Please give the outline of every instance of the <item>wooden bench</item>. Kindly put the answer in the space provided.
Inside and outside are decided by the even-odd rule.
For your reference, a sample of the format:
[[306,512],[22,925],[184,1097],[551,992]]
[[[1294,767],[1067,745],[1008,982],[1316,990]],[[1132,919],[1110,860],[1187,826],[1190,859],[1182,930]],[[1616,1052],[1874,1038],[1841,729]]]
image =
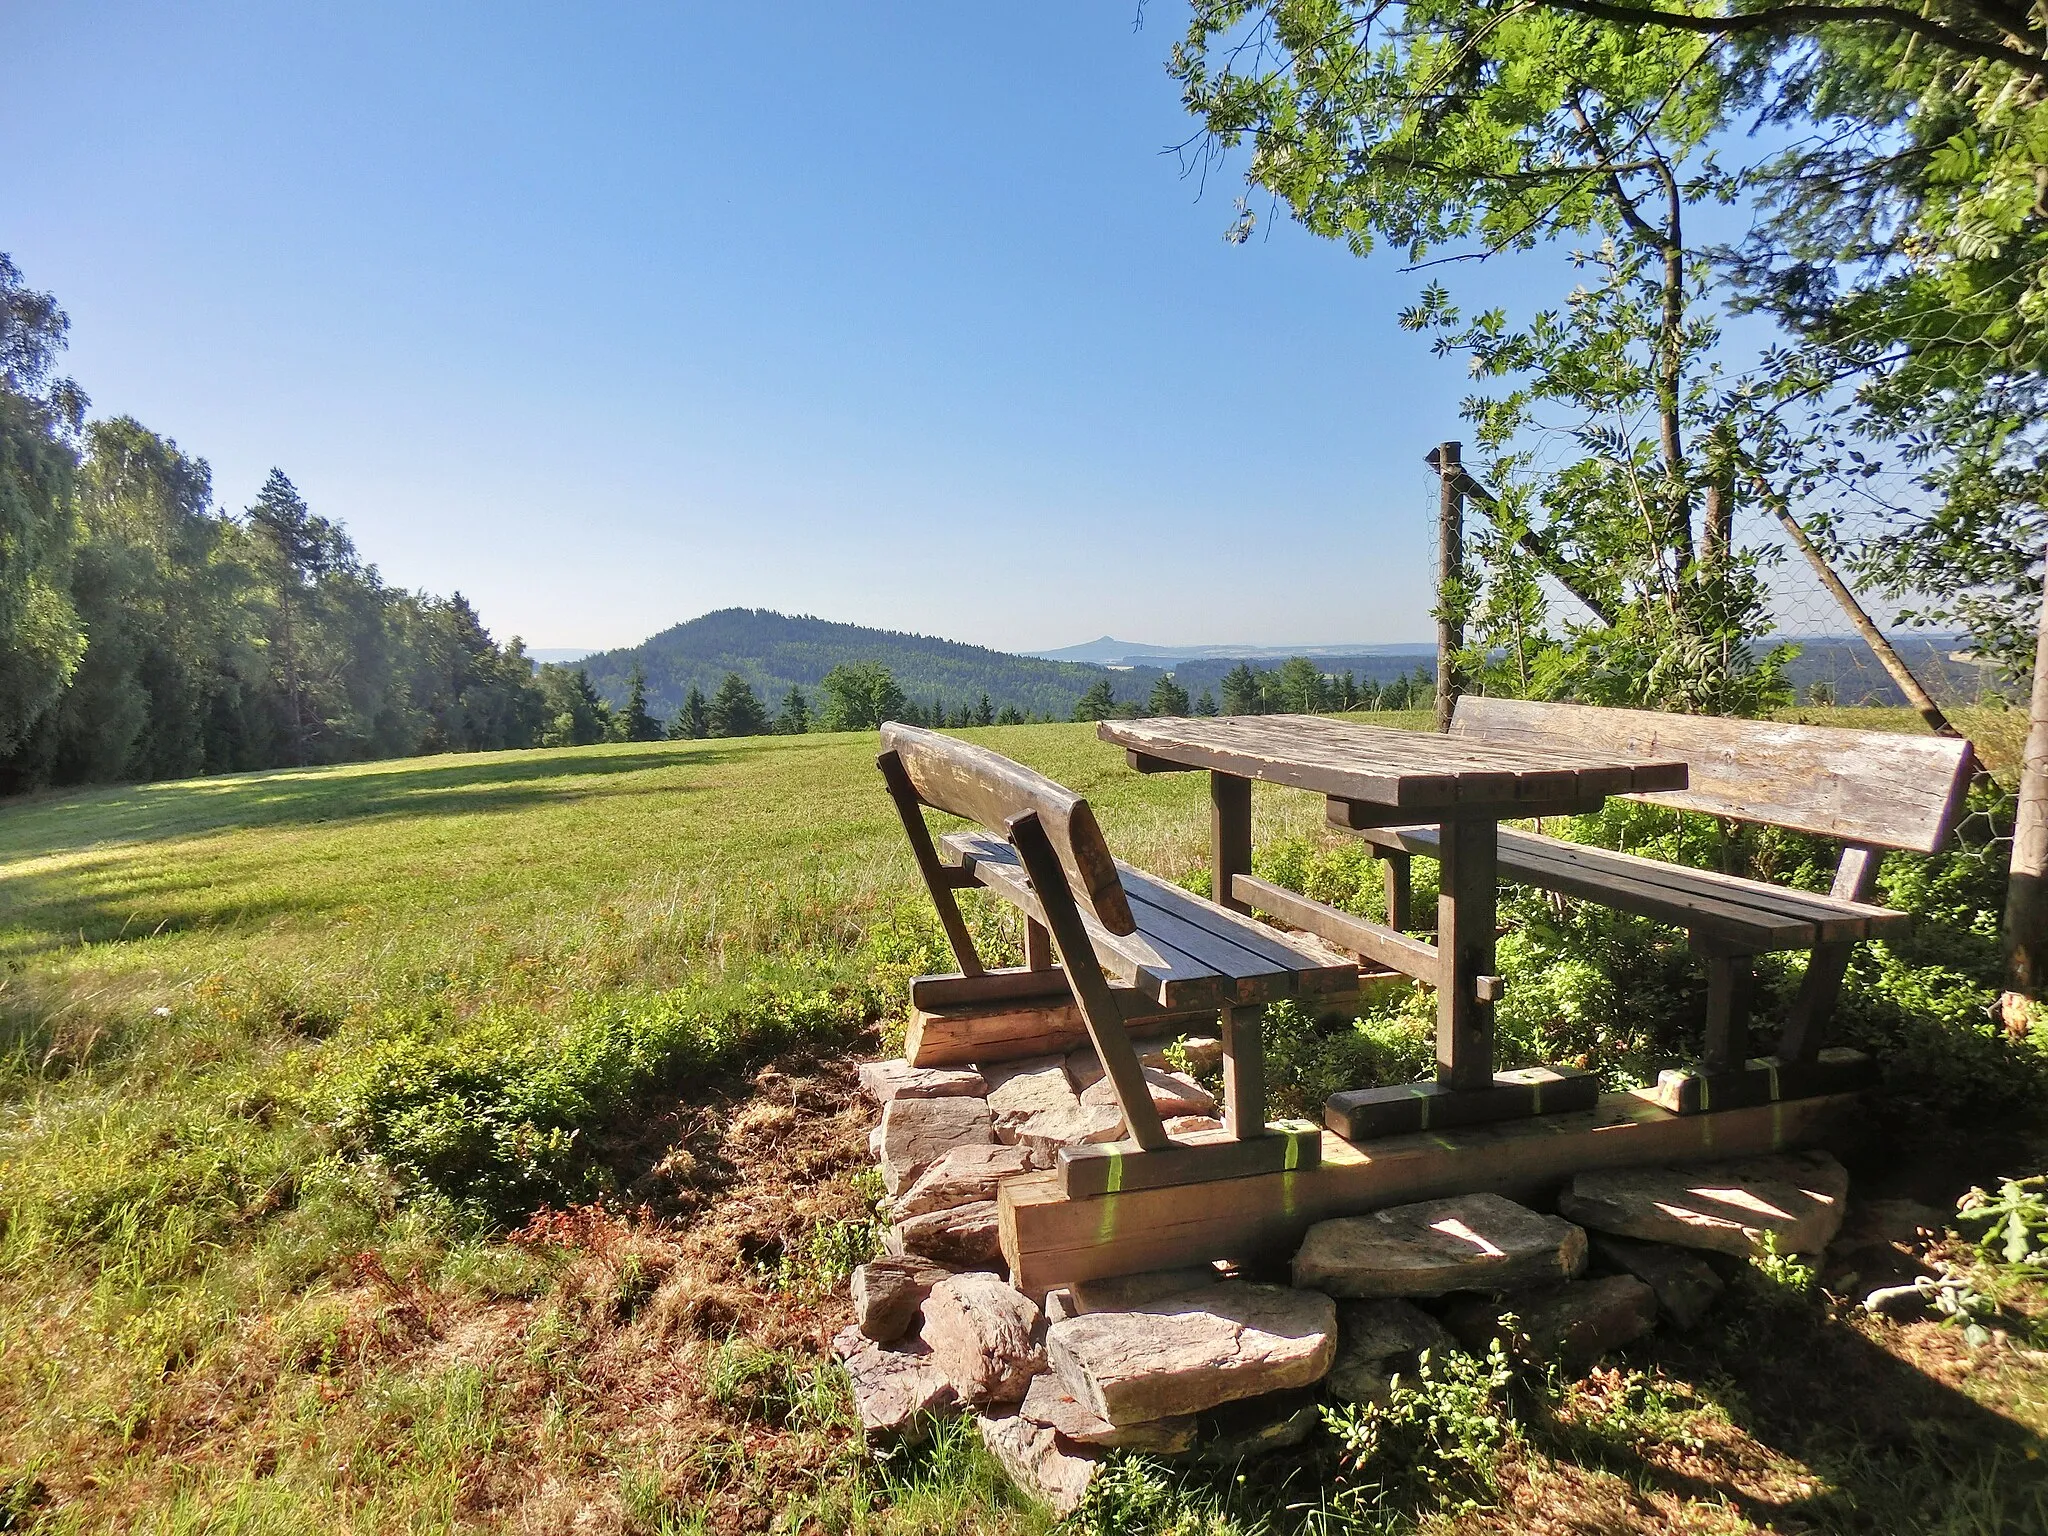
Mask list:
[[[1338,995],[1357,989],[1357,962],[1308,936],[1285,934],[1122,863],[1112,856],[1087,800],[1044,776],[995,752],[931,731],[892,723],[884,725],[878,762],[962,973],[949,981],[952,996],[1022,996],[1062,982],[1077,1007],[1122,1111],[1128,1143],[1063,1148],[1059,1167],[1066,1193],[1075,1197],[1313,1167],[1320,1155],[1320,1132],[1305,1123],[1267,1123],[1260,1013],[1272,1001]],[[1208,1008],[1219,1010],[1224,1054],[1224,1129],[1174,1138],[1166,1133],[1126,1030],[1127,1023]],[[988,890],[1020,907],[1026,922],[1026,971],[988,973],[967,928],[954,892],[974,886]],[[923,815],[923,806],[975,822],[984,830],[951,832],[935,843]]]
[[[1911,916],[1870,902],[1885,849],[1936,852],[1950,836],[1976,764],[1964,740],[1469,696],[1456,705],[1451,734],[1494,743],[1616,752],[1635,758],[1683,758],[1690,769],[1686,790],[1630,794],[1627,798],[1835,839],[1843,845],[1831,891],[1824,895],[1504,828],[1498,836],[1501,877],[1685,928],[1709,973],[1705,1049],[1696,1069],[1663,1074],[1656,1096],[1669,1109],[1686,1112],[1836,1090],[1870,1074],[1859,1053],[1821,1050],[1854,944],[1906,931]],[[1797,948],[1810,952],[1805,979],[1773,1058],[1748,1059],[1748,1024],[1754,955]],[[1389,922],[1407,927],[1409,858],[1440,854],[1440,833],[1434,826],[1355,827],[1341,802],[1331,802],[1330,820],[1372,842],[1388,864]]]

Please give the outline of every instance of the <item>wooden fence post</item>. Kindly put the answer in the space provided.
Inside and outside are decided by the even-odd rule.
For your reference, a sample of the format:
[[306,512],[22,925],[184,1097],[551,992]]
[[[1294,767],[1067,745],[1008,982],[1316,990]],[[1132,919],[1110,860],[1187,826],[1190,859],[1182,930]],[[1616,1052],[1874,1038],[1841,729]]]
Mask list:
[[1463,542],[1463,512],[1466,475],[1461,459],[1461,442],[1448,440],[1426,455],[1426,461],[1437,473],[1440,481],[1436,671],[1435,692],[1435,727],[1439,733],[1448,733],[1459,690],[1455,657],[1464,645]]
[[2040,999],[2048,979],[2048,580],[2044,580],[2044,593],[2030,703],[2030,723],[2024,751],[2008,889],[2003,925],[2009,987],[2027,997]]

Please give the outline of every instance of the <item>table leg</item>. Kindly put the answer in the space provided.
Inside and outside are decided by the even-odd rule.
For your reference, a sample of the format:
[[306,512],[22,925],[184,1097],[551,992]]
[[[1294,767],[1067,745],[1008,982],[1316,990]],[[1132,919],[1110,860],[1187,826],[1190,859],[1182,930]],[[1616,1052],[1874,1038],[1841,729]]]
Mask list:
[[1225,1126],[1232,1136],[1241,1140],[1264,1136],[1268,1130],[1263,1041],[1263,1006],[1222,1007],[1219,1016],[1224,1054]]
[[1447,820],[1441,827],[1441,875],[1438,944],[1444,973],[1438,986],[1437,1081],[1450,1089],[1466,1091],[1493,1087],[1493,1001],[1480,998],[1479,978],[1494,975],[1497,889],[1497,823],[1487,819]]
[[1252,810],[1252,785],[1250,779],[1214,771],[1210,777],[1212,809],[1212,900],[1235,911],[1249,913],[1250,907],[1233,896],[1230,883],[1234,874],[1251,874]]

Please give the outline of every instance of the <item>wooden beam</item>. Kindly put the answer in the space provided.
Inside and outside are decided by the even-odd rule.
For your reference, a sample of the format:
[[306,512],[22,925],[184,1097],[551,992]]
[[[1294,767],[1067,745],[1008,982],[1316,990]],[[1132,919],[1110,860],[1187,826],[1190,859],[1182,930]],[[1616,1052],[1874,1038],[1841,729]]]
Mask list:
[[902,823],[916,861],[960,970],[967,976],[980,976],[985,970],[953,892],[963,872],[941,860],[924,819],[919,796],[899,753],[890,749],[878,755],[877,764]]
[[1411,977],[1435,985],[1442,970],[1438,948],[1386,926],[1330,906],[1254,876],[1240,875],[1232,883],[1238,900],[1341,948]]
[[1445,823],[1440,841],[1441,891],[1438,904],[1439,970],[1436,1049],[1438,1081],[1459,1092],[1493,1087],[1494,1000],[1477,986],[1478,978],[1494,976],[1498,877],[1496,864],[1497,824],[1487,821]]
[[1222,772],[1210,773],[1212,821],[1212,899],[1220,905],[1245,913],[1249,909],[1234,894],[1234,876],[1251,872],[1252,818],[1251,780]]
[[1860,1123],[1858,1094],[1835,1095],[1694,1115],[1674,1115],[1637,1094],[1608,1094],[1593,1111],[1391,1138],[1360,1147],[1325,1131],[1318,1168],[1200,1185],[1128,1191],[1091,1199],[1068,1199],[1055,1172],[1007,1180],[999,1193],[1001,1244],[1015,1284],[1034,1298],[1072,1282],[1223,1260],[1275,1263],[1290,1257],[1313,1222],[1396,1204],[1482,1191],[1525,1197],[1545,1195],[1577,1171],[1761,1155],[1850,1133]]
[[971,1007],[988,1004],[1038,998],[1067,999],[1070,995],[1064,973],[1058,970],[1038,970],[1003,968],[972,975],[961,973],[932,974],[913,978],[909,987],[909,1002],[914,1009],[934,1010]]
[[1162,1151],[1138,1152],[1119,1143],[1070,1145],[1061,1149],[1057,1171],[1066,1197],[1077,1200],[1136,1189],[1195,1183],[1214,1185],[1220,1181],[1316,1167],[1321,1153],[1320,1129],[1301,1120],[1266,1125],[1260,1135],[1243,1139],[1226,1130],[1192,1132]]

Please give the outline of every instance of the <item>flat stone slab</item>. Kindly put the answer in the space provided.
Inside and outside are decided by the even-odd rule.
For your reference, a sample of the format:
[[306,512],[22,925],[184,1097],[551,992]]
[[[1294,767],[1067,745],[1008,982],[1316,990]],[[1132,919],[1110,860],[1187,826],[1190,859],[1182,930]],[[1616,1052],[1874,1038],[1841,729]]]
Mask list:
[[995,1265],[1000,1261],[999,1206],[992,1199],[919,1215],[893,1225],[883,1239],[886,1252],[893,1255],[922,1257],[955,1269],[974,1269]]
[[951,1273],[946,1267],[917,1257],[883,1256],[855,1268],[849,1284],[858,1328],[869,1339],[883,1343],[892,1342],[911,1330],[930,1287]]
[[978,1098],[948,1097],[933,1099],[894,1099],[883,1108],[881,1125],[873,1143],[887,1192],[894,1197],[909,1186],[928,1168],[956,1146],[988,1144],[995,1138],[988,1103]]
[[1505,1290],[1569,1278],[1584,1270],[1587,1253],[1585,1232],[1569,1222],[1538,1213],[1494,1194],[1474,1194],[1383,1209],[1366,1215],[1325,1221],[1311,1226],[1293,1263],[1294,1285],[1345,1298],[1434,1296],[1462,1290]]
[[1026,1419],[1057,1431],[1064,1438],[1079,1444],[1168,1455],[1184,1452],[1194,1445],[1199,1420],[1191,1414],[1119,1427],[1109,1423],[1065,1389],[1056,1375],[1049,1373],[1033,1378],[1019,1413]]
[[[1141,1071],[1155,1106],[1162,1117],[1186,1115],[1213,1115],[1218,1107],[1215,1096],[1192,1078],[1159,1066],[1142,1066]],[[1118,1109],[1113,1083],[1105,1075],[1080,1094],[1080,1103],[1087,1108]]]
[[857,1327],[850,1327],[837,1334],[832,1345],[851,1378],[853,1397],[864,1434],[873,1439],[920,1440],[928,1433],[934,1416],[951,1412],[959,1403],[954,1387],[925,1346],[915,1338],[900,1346],[884,1346],[866,1337]]
[[981,1073],[976,1069],[920,1068],[894,1058],[860,1064],[858,1075],[861,1088],[879,1104],[885,1105],[898,1098],[921,1099],[952,1097],[985,1097],[988,1088]]
[[1006,1144],[1025,1146],[1040,1154],[1056,1153],[1060,1146],[1077,1142],[1115,1140],[1122,1122],[1113,1109],[1106,1113],[1084,1107],[1066,1075],[1064,1057],[1048,1056],[989,1068],[985,1074],[990,1082],[989,1102],[995,1138]]
[[1046,1506],[1056,1515],[1065,1516],[1078,1508],[1102,1466],[1102,1451],[1063,1438],[1059,1433],[1020,1414],[1004,1417],[977,1415],[977,1426],[990,1453],[1020,1489]]
[[1345,1302],[1338,1306],[1339,1336],[1336,1358],[1324,1383],[1324,1390],[1342,1402],[1386,1404],[1392,1401],[1397,1377],[1412,1387],[1418,1376],[1420,1356],[1427,1351],[1436,1356],[1456,1346],[1453,1337],[1435,1318],[1402,1299]]
[[1628,1274],[1534,1289],[1499,1300],[1475,1298],[1452,1304],[1446,1319],[1453,1332],[1476,1353],[1483,1353],[1492,1339],[1498,1338],[1512,1357],[1527,1364],[1554,1364],[1578,1372],[1591,1366],[1601,1355],[1652,1331],[1656,1320],[1656,1299],[1650,1286]]
[[890,1204],[889,1213],[895,1221],[994,1198],[1002,1180],[1033,1170],[1037,1164],[1030,1148],[992,1143],[953,1148],[928,1167],[907,1190]]
[[1046,1355],[1033,1336],[1041,1318],[1037,1306],[996,1276],[969,1272],[936,1283],[923,1304],[922,1338],[962,1402],[975,1407],[1021,1401],[1032,1377],[1046,1369]]
[[1575,1175],[1559,1198],[1559,1210],[1573,1221],[1609,1234],[1750,1258],[1762,1252],[1766,1234],[1775,1235],[1781,1250],[1806,1254],[1822,1253],[1841,1227],[1846,1207],[1849,1177],[1838,1161],[1822,1150],[1731,1162],[1683,1167],[1603,1170]]
[[1680,1329],[1689,1329],[1696,1325],[1723,1293],[1725,1282],[1696,1251],[1597,1233],[1591,1237],[1593,1256],[1647,1283],[1656,1295],[1659,1315]]
[[1315,1383],[1325,1375],[1336,1353],[1336,1304],[1321,1293],[1231,1280],[1141,1304],[1127,1311],[1085,1314],[1054,1324],[1047,1336],[1047,1354],[1065,1389],[1103,1419],[1117,1426],[1200,1412],[1231,1401]]
[[1212,1265],[1201,1265],[1073,1282],[1068,1290],[1075,1314],[1124,1311],[1164,1297],[1183,1295],[1220,1282],[1222,1277]]

